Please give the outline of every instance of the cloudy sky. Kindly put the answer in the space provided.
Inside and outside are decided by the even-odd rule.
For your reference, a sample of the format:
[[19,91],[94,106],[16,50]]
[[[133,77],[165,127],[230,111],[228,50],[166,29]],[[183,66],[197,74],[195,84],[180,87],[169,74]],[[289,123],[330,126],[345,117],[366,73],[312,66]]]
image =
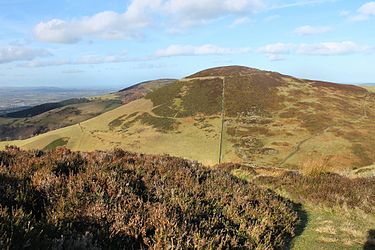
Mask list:
[[243,65],[268,70],[276,71],[300,77],[348,83],[366,83],[375,82],[375,2],[368,1],[330,0],[130,0],[61,0],[57,1],[43,0],[0,0],[0,86],[48,86],[94,88],[122,87],[144,80],[169,77],[179,78],[206,68],[225,65]]

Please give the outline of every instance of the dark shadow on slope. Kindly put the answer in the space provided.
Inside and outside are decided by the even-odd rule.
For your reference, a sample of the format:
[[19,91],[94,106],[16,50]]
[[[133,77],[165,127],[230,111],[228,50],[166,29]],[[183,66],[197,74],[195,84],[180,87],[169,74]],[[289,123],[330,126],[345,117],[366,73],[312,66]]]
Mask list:
[[373,230],[369,230],[368,233],[367,240],[363,248],[365,250],[374,250],[375,248],[375,229],[371,229]]
[[298,215],[299,219],[299,222],[296,228],[295,232],[295,236],[288,241],[285,247],[285,249],[292,249],[293,245],[293,240],[297,237],[301,235],[304,231],[307,225],[308,221],[308,215],[304,209],[303,211],[303,206],[300,204],[298,204],[294,203],[294,211],[296,211]]
[[32,188],[30,179],[21,179],[0,175],[0,205],[5,208],[12,210],[19,209],[23,209],[26,213],[30,213],[38,220],[42,218],[46,213],[45,209],[45,205],[47,202],[46,196],[41,192]]

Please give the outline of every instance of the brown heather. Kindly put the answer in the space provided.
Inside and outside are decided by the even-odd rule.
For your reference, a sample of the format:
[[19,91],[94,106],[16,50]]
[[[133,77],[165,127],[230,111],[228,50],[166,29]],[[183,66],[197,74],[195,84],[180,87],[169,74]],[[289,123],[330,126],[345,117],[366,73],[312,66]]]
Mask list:
[[303,175],[296,172],[288,171],[279,176],[259,176],[255,178],[254,182],[260,185],[265,185],[274,190],[280,190],[289,194],[293,200],[304,204],[307,202],[316,205],[332,208],[338,207],[354,209],[360,209],[367,213],[375,213],[375,177],[363,178],[349,178],[337,174],[326,172],[320,172],[320,168],[318,165],[317,172],[315,168],[309,175]]
[[23,248],[42,249],[207,249],[281,249],[294,234],[298,219],[293,209],[293,204],[270,191],[234,177],[225,171],[208,169],[197,163],[167,156],[152,156],[130,153],[120,150],[109,152],[79,153],[62,148],[52,151],[22,151],[17,148],[10,147],[0,153],[0,249],[19,249]]

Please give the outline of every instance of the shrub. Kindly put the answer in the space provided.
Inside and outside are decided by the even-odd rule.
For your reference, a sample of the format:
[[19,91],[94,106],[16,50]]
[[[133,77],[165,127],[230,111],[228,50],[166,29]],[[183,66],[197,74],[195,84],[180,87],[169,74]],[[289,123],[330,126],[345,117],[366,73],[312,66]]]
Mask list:
[[186,249],[200,248],[207,249],[272,249],[284,247],[289,237],[293,235],[298,219],[293,209],[293,204],[269,190],[265,190],[234,177],[225,171],[208,169],[197,163],[167,156],[163,157],[129,153],[118,149],[112,152],[77,153],[61,148],[43,153],[8,149],[2,153],[12,158],[7,167],[3,164],[0,168],[0,248],[4,248],[103,249],[163,249],[167,248]]
[[314,171],[314,174],[305,176],[300,174],[297,172],[287,172],[280,176],[260,176],[256,178],[256,183],[263,185],[289,193],[294,200],[302,203],[309,202],[315,205],[320,205],[331,208],[338,206],[352,208],[358,208],[368,213],[373,213],[375,206],[375,177],[367,178],[350,178],[331,173],[322,173],[319,171]]

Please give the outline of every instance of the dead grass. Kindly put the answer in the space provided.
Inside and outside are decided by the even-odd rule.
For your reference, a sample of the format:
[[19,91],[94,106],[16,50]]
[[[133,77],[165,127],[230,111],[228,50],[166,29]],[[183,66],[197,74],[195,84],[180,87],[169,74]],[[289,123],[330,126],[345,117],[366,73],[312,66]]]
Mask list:
[[301,170],[304,175],[311,176],[318,176],[325,173],[327,173],[331,170],[327,167],[330,166],[331,157],[327,157],[321,156],[315,158],[311,157],[306,159],[302,164]]

